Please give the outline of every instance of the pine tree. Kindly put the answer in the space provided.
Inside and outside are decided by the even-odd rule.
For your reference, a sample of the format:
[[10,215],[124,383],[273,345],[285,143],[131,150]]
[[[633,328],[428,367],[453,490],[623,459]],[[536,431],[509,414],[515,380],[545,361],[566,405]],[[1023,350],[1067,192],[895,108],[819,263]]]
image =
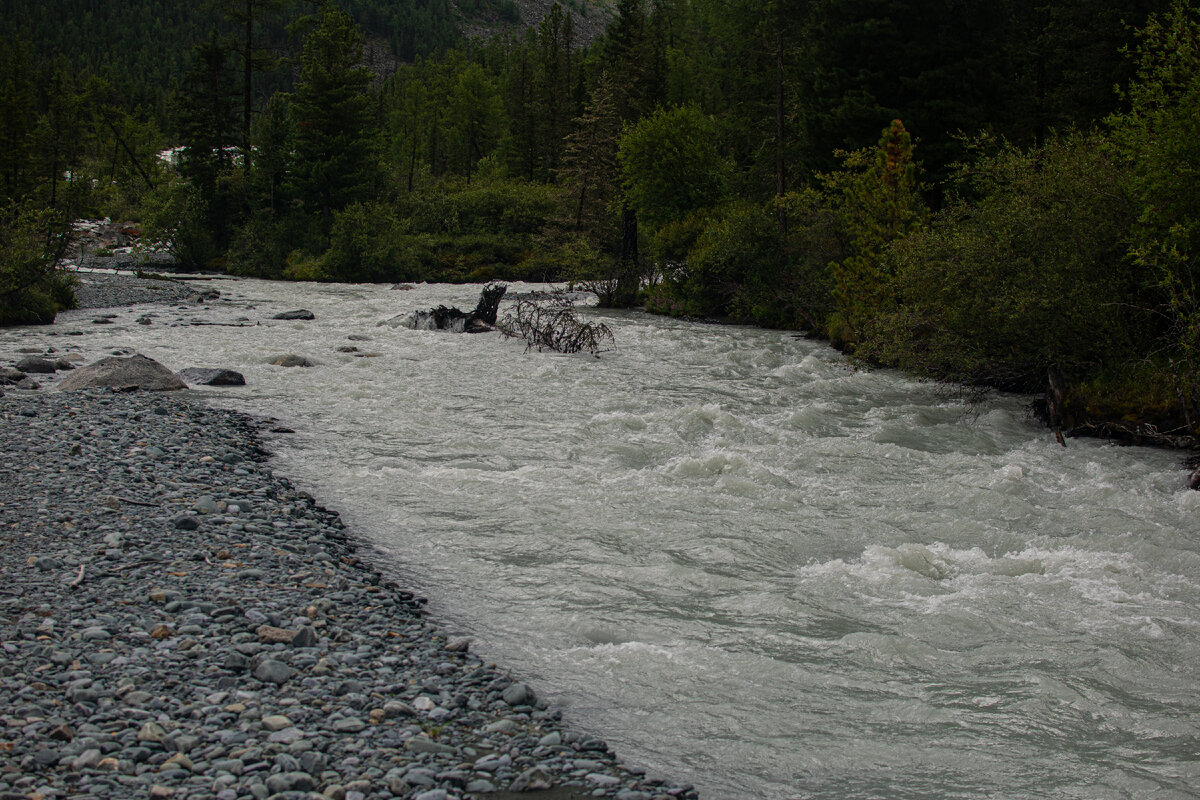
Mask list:
[[502,112],[501,103],[494,84],[479,65],[471,63],[459,75],[451,98],[450,109],[453,116],[450,121],[454,130],[457,153],[455,168],[461,167],[469,184],[477,162],[494,147],[498,139]]
[[21,199],[33,190],[37,180],[34,171],[32,134],[36,121],[35,87],[30,65],[29,49],[19,43],[10,43],[6,40],[0,47],[0,139],[4,144],[0,149],[0,200],[13,201]]

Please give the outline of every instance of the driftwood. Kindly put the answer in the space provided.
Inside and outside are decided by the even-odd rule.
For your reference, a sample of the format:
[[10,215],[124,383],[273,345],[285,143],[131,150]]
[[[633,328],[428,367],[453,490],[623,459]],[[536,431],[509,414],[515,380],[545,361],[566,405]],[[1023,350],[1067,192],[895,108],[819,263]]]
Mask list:
[[441,305],[426,312],[413,312],[405,323],[409,327],[426,330],[442,330],[471,333],[478,333],[493,330],[496,323],[498,307],[507,289],[507,285],[492,283],[485,286],[474,311],[467,313],[457,308]]
[[1066,444],[1063,434],[1063,425],[1065,398],[1065,381],[1060,369],[1056,364],[1048,368],[1048,388],[1047,399],[1049,424],[1059,444],[1066,448]]
[[570,299],[560,294],[521,298],[500,323],[499,328],[507,336],[526,339],[527,349],[548,350],[569,354],[586,352],[598,357],[600,353],[613,349],[615,341],[611,330],[602,323],[584,322],[578,319]]
[[1124,444],[1156,446],[1177,449],[1195,449],[1200,444],[1195,436],[1191,435],[1183,428],[1172,431],[1161,431],[1153,423],[1109,420],[1100,422],[1085,422],[1064,432],[1069,437],[1091,437],[1116,440]]
[[482,291],[476,307],[470,316],[488,325],[496,325],[499,304],[507,291],[507,286],[503,284],[489,283]]

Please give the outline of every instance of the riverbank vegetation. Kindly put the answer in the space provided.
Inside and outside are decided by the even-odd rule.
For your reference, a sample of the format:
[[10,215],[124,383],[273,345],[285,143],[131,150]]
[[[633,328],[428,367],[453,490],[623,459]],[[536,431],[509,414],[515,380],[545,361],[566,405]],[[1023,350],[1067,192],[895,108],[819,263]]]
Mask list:
[[[618,0],[601,38],[584,43],[576,23],[585,5],[556,6],[522,32],[463,40],[431,4],[413,18],[433,30],[418,53],[372,3],[338,5],[252,0],[211,8],[211,34],[193,46],[181,66],[141,70],[137,80],[55,50],[46,14],[32,8],[1,59],[6,150],[0,157],[7,220],[32,243],[34,211],[52,210],[60,219],[104,213],[139,219],[148,239],[169,243],[180,266],[271,278],[348,281],[529,279],[570,281],[596,292],[606,306],[642,304],[651,312],[748,322],[824,336],[866,363],[896,366],[933,378],[1035,393],[1057,374],[1066,386],[1052,412],[1063,427],[1167,440],[1200,434],[1200,294],[1197,263],[1200,227],[1200,11],[1170,0],[1008,0],[987,4],[806,0]],[[385,68],[375,55],[380,37],[392,43]],[[155,156],[170,145],[179,148],[174,167]]]

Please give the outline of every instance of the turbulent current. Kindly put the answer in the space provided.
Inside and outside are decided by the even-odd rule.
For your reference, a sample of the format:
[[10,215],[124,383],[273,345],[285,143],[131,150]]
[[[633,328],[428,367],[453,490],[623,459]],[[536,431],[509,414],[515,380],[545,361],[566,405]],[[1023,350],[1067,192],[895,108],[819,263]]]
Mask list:
[[[233,304],[159,313],[150,327],[133,324],[145,306],[104,327],[89,324],[94,312],[64,313],[54,329],[84,331],[75,338],[29,335],[97,357],[116,347],[135,349],[172,367],[228,367],[246,374],[246,388],[194,390],[217,403],[279,418],[298,433],[273,442],[279,466],[388,554],[394,570],[428,594],[437,616],[475,639],[474,649],[515,670],[633,763],[695,783],[706,798],[1200,798],[1200,493],[1186,491],[1179,454],[1072,439],[1066,450],[1026,415],[1028,398],[1005,396],[968,408],[940,388],[887,371],[856,371],[828,347],[784,333],[585,309],[613,329],[617,348],[599,358],[528,352],[518,339],[414,330],[378,323],[439,304],[472,308],[480,287],[325,286],[215,281]],[[179,314],[211,322],[262,321],[257,327],[170,327]],[[319,362],[312,369],[270,367],[268,359],[288,352]],[[271,322],[276,311],[312,309],[315,322]]]

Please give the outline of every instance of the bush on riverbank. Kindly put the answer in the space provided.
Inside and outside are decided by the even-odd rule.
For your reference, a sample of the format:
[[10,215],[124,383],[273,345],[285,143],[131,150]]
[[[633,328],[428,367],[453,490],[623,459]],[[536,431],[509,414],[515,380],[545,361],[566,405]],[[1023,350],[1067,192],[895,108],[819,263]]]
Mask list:
[[858,336],[856,354],[869,361],[891,365],[937,379],[1033,391],[1043,388],[1047,368],[1055,364],[1068,375],[1090,380],[1103,367],[1127,362],[1154,347],[1141,279],[1126,257],[1122,221],[1130,218],[1133,204],[1113,179],[1118,172],[1098,135],[1073,134],[1053,138],[1041,149],[1021,150],[1000,142],[958,173],[950,203],[934,219],[881,253],[880,270],[890,276],[890,303],[877,306]]
[[[784,197],[779,229],[770,226],[770,206],[697,211],[673,276],[646,294],[647,310],[660,313],[729,317],[782,327],[802,327],[829,338],[865,363],[897,367],[934,379],[1029,392],[1045,389],[1048,370],[1061,371],[1067,382],[1063,425],[1078,432],[1168,443],[1196,442],[1200,434],[1200,197],[1200,11],[1180,5],[1141,32],[1137,75],[1126,91],[1131,109],[1108,118],[1105,129],[1051,133],[1039,146],[1021,147],[985,135],[969,144],[970,158],[955,167],[937,213],[926,219],[921,212],[916,159],[895,125],[872,151],[859,151],[803,193]],[[735,216],[755,224],[732,225]]]
[[48,324],[53,322],[58,312],[75,306],[71,277],[56,268],[66,244],[68,231],[49,211],[36,211],[26,207],[11,206],[2,211],[3,222],[0,226],[0,326],[28,324]]

